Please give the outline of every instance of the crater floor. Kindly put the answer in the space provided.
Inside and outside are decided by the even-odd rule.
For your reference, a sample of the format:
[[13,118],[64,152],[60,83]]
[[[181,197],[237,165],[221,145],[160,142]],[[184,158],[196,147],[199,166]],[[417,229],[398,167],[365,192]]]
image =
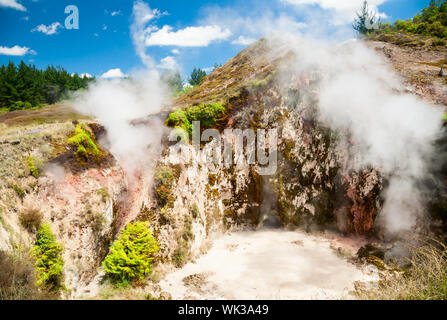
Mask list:
[[214,240],[213,247],[204,255],[167,276],[159,283],[163,290],[170,293],[173,299],[223,299],[227,300],[238,299],[260,300],[287,299],[299,300],[304,299],[353,299],[349,292],[354,289],[354,281],[378,281],[377,272],[369,272],[363,270],[339,256],[330,246],[330,241],[324,238],[298,231],[270,230],[267,229],[253,232],[239,232],[222,236]]

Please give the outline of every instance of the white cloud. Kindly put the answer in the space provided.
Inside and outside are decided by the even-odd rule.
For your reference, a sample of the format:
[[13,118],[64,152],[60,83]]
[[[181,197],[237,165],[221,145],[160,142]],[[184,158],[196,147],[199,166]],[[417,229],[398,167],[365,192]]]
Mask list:
[[209,26],[189,27],[176,31],[171,31],[174,29],[170,26],[166,25],[163,28],[149,34],[149,35],[145,40],[145,46],[171,46],[194,47],[201,47],[208,46],[211,42],[219,40],[225,40],[231,35],[231,31],[228,29],[223,29],[219,26]]
[[27,9],[16,0],[0,0],[0,7],[3,7],[15,9],[21,11],[26,11]]
[[107,25],[103,25],[102,30],[104,30],[104,31],[108,29]]
[[111,16],[121,15],[119,14],[121,14],[121,10],[117,10],[119,11],[115,11],[111,12]]
[[[204,17],[198,22],[202,25],[212,25],[216,23],[223,29],[228,29],[234,34],[238,36],[242,34],[246,41],[248,38],[257,39],[263,36],[268,36],[274,33],[283,34],[284,32],[289,33],[302,33],[308,28],[308,24],[303,20],[298,20],[292,13],[290,6],[287,6],[287,12],[280,11],[274,12],[270,10],[260,9],[261,4],[267,6],[269,2],[266,0],[259,0],[261,3],[257,9],[252,11],[245,11],[238,7],[220,7],[212,6],[203,10]],[[238,39],[232,39],[237,41]]]
[[[291,4],[297,6],[313,5],[317,5],[321,8],[325,10],[333,11],[334,14],[332,18],[334,24],[339,25],[349,23],[355,18],[357,12],[361,7],[364,1],[365,0],[281,0],[281,2]],[[378,6],[390,0],[369,0],[368,3],[371,10],[377,12],[378,16],[383,18],[387,16],[383,13],[379,13]]]
[[30,48],[25,47],[21,47],[17,45],[13,47],[10,47],[12,48],[0,46],[0,55],[17,56],[23,56],[27,54],[38,54],[33,50],[28,49]]
[[[81,78],[87,77],[88,78],[92,78],[92,75],[88,73],[84,73],[77,75]],[[72,73],[71,76],[74,76],[75,74],[76,73]]]
[[99,34],[98,33],[94,33],[94,34],[95,37],[99,37]]
[[159,68],[165,69],[174,70],[178,69],[178,64],[176,60],[173,56],[168,56],[160,60],[161,64],[160,62]]
[[247,37],[240,35],[237,40],[232,41],[232,44],[239,45],[245,45],[243,46],[249,45],[256,41],[256,39],[255,38]]
[[44,26],[46,25],[42,24],[31,30],[31,32],[35,32],[36,31],[41,32],[47,35],[52,35],[57,33],[59,28],[63,28],[63,27],[59,22],[55,22],[48,26]]
[[115,69],[111,69],[103,74],[101,77],[101,78],[106,79],[117,78],[121,78],[127,76],[120,70],[122,69],[117,68]]
[[[140,0],[135,0],[133,7],[131,33],[136,52],[146,66],[152,68],[157,66],[153,59],[146,51],[148,46],[169,46],[196,47],[207,46],[213,41],[222,40],[226,39],[231,35],[231,31],[227,28],[223,28],[215,25],[209,25],[194,27],[189,27],[175,31],[171,26],[166,25],[160,30],[156,25],[152,24],[153,20],[169,13],[161,12],[157,9],[151,9],[148,4]],[[172,67],[175,60],[172,56],[163,59],[158,67]],[[172,54],[180,54],[179,50],[173,51]]]
[[171,52],[176,55],[180,54],[180,51],[177,49],[173,49]]

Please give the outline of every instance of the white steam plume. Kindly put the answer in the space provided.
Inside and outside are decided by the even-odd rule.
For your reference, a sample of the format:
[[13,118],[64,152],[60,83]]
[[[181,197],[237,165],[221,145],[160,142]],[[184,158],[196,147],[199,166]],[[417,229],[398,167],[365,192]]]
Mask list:
[[64,167],[58,164],[54,163],[50,163],[45,166],[44,171],[45,175],[46,175],[51,178],[54,183],[56,184],[60,184],[64,181],[66,177],[66,173]]
[[155,68],[152,57],[146,54],[144,40],[151,27],[146,27],[147,23],[161,14],[157,9],[151,10],[148,5],[140,0],[134,1],[131,29],[131,34],[136,52],[147,69],[133,73],[128,79],[98,80],[98,82],[90,86],[87,92],[78,97],[74,104],[75,109],[82,113],[92,115],[105,127],[107,134],[107,141],[110,145],[109,151],[117,158],[128,173],[132,173],[137,169],[142,169],[151,156],[148,149],[149,145],[156,145],[160,143],[161,135],[163,129],[161,124],[154,119],[148,124],[139,125],[131,122],[135,120],[140,119],[159,112],[167,101],[168,94],[166,86],[160,79],[160,74]]
[[145,41],[148,34],[157,29],[155,26],[146,26],[150,21],[160,16],[161,14],[159,10],[157,9],[152,10],[146,3],[140,0],[134,2],[132,15],[133,21],[130,28],[133,42],[137,55],[139,56],[143,63],[147,68],[154,68],[154,62],[153,58],[146,53],[146,46]]
[[140,74],[135,75],[130,79],[123,80],[101,81],[91,86],[87,92],[77,99],[74,105],[79,112],[92,115],[105,127],[112,154],[128,169],[136,169],[147,153],[147,147],[151,144],[159,142],[162,128],[159,124],[153,123],[149,126],[131,124],[132,120],[145,117],[160,111],[165,100],[166,93],[163,85],[159,79],[158,71],[147,71]]
[[386,232],[393,233],[414,228],[418,217],[425,213],[422,192],[419,188],[420,182],[429,175],[428,161],[433,153],[433,143],[439,136],[442,124],[443,110],[412,95],[405,93],[398,78],[379,55],[360,41],[353,41],[334,47],[291,36],[287,39],[287,43],[292,45],[297,57],[296,67],[297,71],[317,69],[324,75],[319,92],[319,107],[322,120],[333,129],[349,130],[353,140],[355,149],[360,156],[351,165],[353,169],[372,167],[379,169],[389,180],[389,185],[384,192],[385,202],[379,218]]

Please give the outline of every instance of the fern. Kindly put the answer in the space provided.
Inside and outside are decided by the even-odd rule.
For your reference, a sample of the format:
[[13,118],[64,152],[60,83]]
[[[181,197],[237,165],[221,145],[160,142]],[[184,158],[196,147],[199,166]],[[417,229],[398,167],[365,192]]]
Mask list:
[[38,233],[36,242],[32,252],[36,259],[36,264],[38,275],[38,279],[37,284],[48,289],[58,289],[61,284],[64,263],[62,257],[63,248],[61,244],[57,243],[54,235],[49,224],[43,224],[39,230]]
[[152,272],[152,264],[155,254],[160,250],[155,239],[154,239],[148,222],[137,222],[133,224],[128,224],[122,232],[117,240],[113,243],[109,254],[103,263],[103,266],[107,274],[114,280],[121,281],[143,280],[145,276]]

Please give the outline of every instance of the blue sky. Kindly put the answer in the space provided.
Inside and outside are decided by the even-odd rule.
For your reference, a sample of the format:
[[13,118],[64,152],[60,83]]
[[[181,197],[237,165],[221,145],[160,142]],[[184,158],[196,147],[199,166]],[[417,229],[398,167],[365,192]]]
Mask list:
[[[144,67],[144,62],[152,67],[179,69],[185,77],[195,67],[210,68],[216,63],[223,64],[254,40],[267,33],[282,30],[311,33],[315,36],[339,40],[345,40],[353,36],[350,26],[355,9],[359,7],[363,0],[245,0],[215,1],[192,0],[166,1],[152,0],[113,0],[103,1],[81,0],[0,0],[0,64],[5,64],[9,61],[33,63],[41,69],[49,65],[60,65],[72,73],[86,73],[97,76],[127,74]],[[369,0],[386,20],[407,19],[428,4],[430,0]],[[67,15],[64,11],[67,5],[75,5],[79,10],[79,30],[69,30],[64,27]],[[137,52],[138,44],[143,51]]]

